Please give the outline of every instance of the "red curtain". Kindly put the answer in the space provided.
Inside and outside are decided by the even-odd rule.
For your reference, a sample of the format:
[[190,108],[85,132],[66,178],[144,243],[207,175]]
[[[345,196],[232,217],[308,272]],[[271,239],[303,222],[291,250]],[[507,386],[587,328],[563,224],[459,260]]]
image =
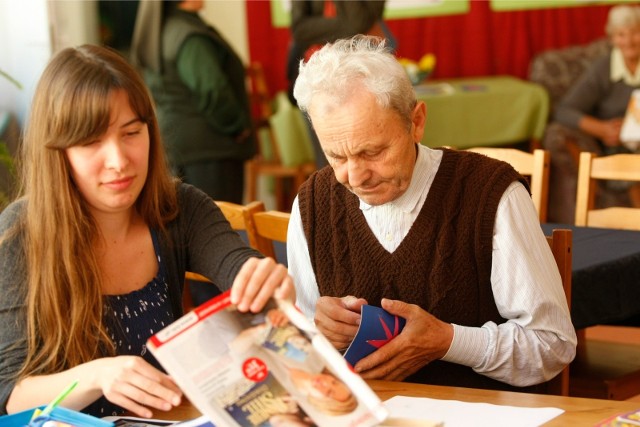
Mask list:
[[[610,5],[596,5],[521,11],[493,12],[488,0],[470,0],[470,11],[464,15],[388,20],[387,24],[399,42],[397,55],[417,60],[424,54],[430,52],[436,54],[437,62],[433,78],[443,78],[507,74],[526,79],[530,60],[537,53],[544,50],[589,42],[605,35],[604,29]],[[285,68],[290,35],[288,28],[275,28],[271,26],[270,1],[247,0],[247,16],[250,59],[263,64],[272,94],[287,87]]]

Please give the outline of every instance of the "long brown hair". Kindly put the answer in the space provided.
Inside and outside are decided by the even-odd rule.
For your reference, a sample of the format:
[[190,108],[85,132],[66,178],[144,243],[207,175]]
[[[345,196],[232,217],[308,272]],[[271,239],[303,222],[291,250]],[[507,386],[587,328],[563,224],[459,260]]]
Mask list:
[[28,353],[19,377],[57,372],[102,356],[113,355],[114,347],[103,325],[102,277],[94,248],[100,233],[85,201],[71,179],[70,169],[64,149],[103,134],[108,128],[110,115],[109,98],[113,90],[125,90],[132,109],[148,126],[150,141],[148,178],[136,203],[136,209],[150,227],[166,232],[165,225],[178,214],[176,184],[167,166],[151,96],[139,75],[119,53],[107,48],[85,45],[63,50],[52,59],[42,74],[33,99],[31,113],[21,153],[21,194],[26,200],[26,212],[19,226],[24,233],[24,245],[27,268],[27,306]]

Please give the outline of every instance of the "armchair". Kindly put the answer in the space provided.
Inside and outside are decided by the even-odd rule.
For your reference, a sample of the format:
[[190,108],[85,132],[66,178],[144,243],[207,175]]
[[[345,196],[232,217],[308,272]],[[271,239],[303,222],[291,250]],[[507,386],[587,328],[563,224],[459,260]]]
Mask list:
[[[568,128],[558,123],[551,121],[548,125],[542,143],[544,149],[550,150],[551,166],[549,190],[548,222],[573,224],[575,216],[575,205],[579,156],[581,151],[589,151],[601,155],[601,149],[597,141],[592,137],[578,130]],[[529,72],[529,80],[542,85],[549,94],[551,105],[551,118],[555,107],[570,87],[596,58],[607,53],[611,48],[608,39],[602,38],[588,44],[541,52],[531,60]],[[614,204],[628,204],[628,198],[626,193],[607,191],[599,191],[597,205],[602,207]]]

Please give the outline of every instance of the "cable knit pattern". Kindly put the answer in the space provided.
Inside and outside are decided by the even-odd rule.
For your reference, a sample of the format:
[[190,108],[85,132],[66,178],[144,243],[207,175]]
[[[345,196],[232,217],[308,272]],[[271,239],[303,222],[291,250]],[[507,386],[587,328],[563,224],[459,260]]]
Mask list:
[[[472,153],[445,149],[442,161],[423,207],[405,239],[393,253],[387,252],[376,239],[359,208],[359,199],[337,182],[330,167],[316,173],[304,184],[299,193],[299,205],[312,264],[317,279],[320,295],[339,296],[352,295],[365,298],[370,304],[379,306],[382,298],[396,299],[419,305],[443,321],[462,325],[479,327],[488,321],[503,323],[495,304],[490,283],[493,230],[498,204],[503,193],[513,181],[519,180],[527,187],[526,182],[510,165]],[[474,373],[470,368],[438,361],[427,366],[420,375],[423,379],[427,370],[431,371],[423,382],[438,383],[437,377],[446,378],[451,385],[451,375],[460,376],[462,385],[501,388],[510,387]]]

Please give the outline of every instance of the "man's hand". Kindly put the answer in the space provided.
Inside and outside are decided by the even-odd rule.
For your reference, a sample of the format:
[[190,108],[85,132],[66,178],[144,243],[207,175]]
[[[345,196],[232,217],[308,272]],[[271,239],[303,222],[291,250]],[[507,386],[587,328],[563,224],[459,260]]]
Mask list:
[[347,296],[342,298],[332,297],[320,297],[316,305],[315,323],[318,328],[337,349],[342,349],[348,347],[357,332],[360,322],[362,305],[366,305],[367,301],[362,298],[357,298],[353,296]]
[[399,381],[404,379],[432,361],[442,358],[447,352],[453,339],[453,326],[438,319],[418,306],[395,300],[382,299],[382,307],[390,313],[406,318],[406,324],[402,332],[388,343],[368,356],[360,360],[354,368],[366,379],[378,379]]
[[623,121],[622,119],[611,119],[602,122],[602,129],[600,137],[604,144],[610,147],[621,146],[620,138],[620,134]]

